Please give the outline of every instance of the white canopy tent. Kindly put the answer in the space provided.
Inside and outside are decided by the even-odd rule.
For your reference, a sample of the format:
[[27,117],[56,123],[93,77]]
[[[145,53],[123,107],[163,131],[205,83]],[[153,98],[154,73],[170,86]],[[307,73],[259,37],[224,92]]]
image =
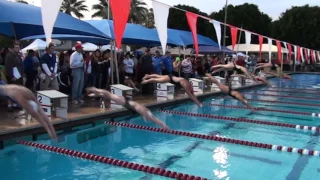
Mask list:
[[[260,48],[259,44],[252,44],[248,46],[248,52],[253,52],[258,53],[260,52]],[[235,46],[234,51],[245,52],[247,51],[247,45],[245,44],[238,44],[236,45]],[[267,44],[263,44],[261,50],[261,52],[266,53],[270,52],[269,51],[269,45]],[[277,46],[273,45],[272,44],[271,51],[273,53],[279,52],[278,51]],[[286,48],[282,48],[282,53],[286,53],[288,52]],[[230,46],[227,46],[227,48],[232,49],[232,48],[231,44]]]
[[[111,49],[111,45],[104,45],[100,47],[92,43],[90,43],[86,42],[88,43],[83,43],[82,46],[83,46],[83,50],[86,51],[92,52],[98,49],[102,50],[100,51],[104,51],[108,49],[112,50]],[[74,46],[72,49],[75,50]],[[118,50],[116,47],[117,51],[118,51]]]
[[35,40],[30,44],[26,47],[21,50],[21,52],[26,53],[27,53],[27,51],[32,49],[33,50],[37,51],[38,50],[45,50],[45,49],[47,45],[48,44],[44,41],[40,39],[37,39]]

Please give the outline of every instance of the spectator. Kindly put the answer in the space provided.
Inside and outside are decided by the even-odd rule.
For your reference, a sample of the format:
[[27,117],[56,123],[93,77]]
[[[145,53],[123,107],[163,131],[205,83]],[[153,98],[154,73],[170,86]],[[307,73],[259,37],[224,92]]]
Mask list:
[[127,78],[132,78],[133,76],[134,61],[130,58],[130,52],[127,52],[125,56],[125,59],[123,61],[125,72],[125,76],[129,77]]
[[[84,56],[85,67],[84,70],[84,86],[83,90],[84,89],[87,87],[91,87],[95,85],[93,85],[92,76],[92,59],[91,61],[92,57],[91,59],[90,54],[89,52],[85,52],[83,56]],[[84,90],[83,91],[84,93]]]
[[103,58],[101,56],[101,51],[98,49],[92,54],[91,59],[92,73],[91,71],[92,81],[91,86],[93,86],[97,88],[101,88],[102,75],[103,67]]
[[187,58],[183,60],[181,64],[182,68],[183,76],[185,79],[188,79],[192,77],[192,64],[190,56],[189,55],[186,57]]
[[46,53],[42,56],[40,61],[41,65],[42,71],[44,74],[43,76],[42,74],[41,89],[42,90],[48,90],[49,88],[55,90],[59,90],[59,88],[57,78],[57,71],[58,67],[56,59],[56,55],[52,52],[54,52],[54,44],[50,43],[47,48],[46,51]]
[[66,51],[62,53],[61,52],[59,59],[59,75],[58,77],[60,84],[59,90],[63,93],[68,94],[70,94],[71,90],[71,76],[70,61],[70,57],[67,51]]
[[[13,49],[6,54],[5,59],[5,69],[8,82],[8,84],[14,84],[23,86],[23,64],[21,56],[19,55],[20,51],[20,46],[18,43],[14,43]],[[14,107],[15,108],[19,106],[15,103],[11,101],[9,101],[8,104],[8,111],[12,111]]]
[[[110,79],[111,73],[111,67],[110,69],[111,63],[111,51],[108,49],[104,51],[102,57],[103,62],[102,65],[103,66],[102,69],[102,80],[101,78],[102,82],[101,84],[102,86],[100,87],[103,87],[107,89],[109,88],[109,84],[111,77]],[[114,71],[113,73],[115,73]],[[114,77],[116,77],[115,75]]]
[[173,75],[177,77],[180,77],[180,73],[181,63],[181,59],[183,58],[182,54],[179,58],[179,56],[177,57],[176,58],[174,62],[173,63]]
[[[137,77],[138,82],[141,82],[142,78],[147,74],[152,74],[153,72],[153,65],[152,56],[150,54],[150,49],[146,49],[145,53],[140,59],[138,66],[138,79]],[[153,85],[151,84],[145,84],[147,85],[143,85],[141,91],[142,89],[142,94],[152,94],[153,92]]]
[[75,104],[81,103],[85,102],[81,99],[83,86],[84,82],[84,60],[82,52],[83,48],[81,44],[76,44],[75,47],[76,51],[71,54],[70,59],[70,67],[72,70],[72,75],[73,79],[72,84],[72,103]]
[[155,51],[155,56],[152,58],[154,70],[154,73],[157,74],[161,75],[162,69],[162,59],[160,55],[160,52],[159,51]]
[[163,68],[162,74],[165,75],[172,74],[173,72],[173,67],[172,58],[169,51],[167,51],[165,55],[162,59],[164,70]]
[[28,52],[28,56],[25,58],[24,63],[24,71],[26,75],[26,82],[25,86],[29,89],[34,93],[36,92],[35,85],[36,80],[38,73],[39,61],[37,57],[35,55],[35,51],[33,50],[29,50]]

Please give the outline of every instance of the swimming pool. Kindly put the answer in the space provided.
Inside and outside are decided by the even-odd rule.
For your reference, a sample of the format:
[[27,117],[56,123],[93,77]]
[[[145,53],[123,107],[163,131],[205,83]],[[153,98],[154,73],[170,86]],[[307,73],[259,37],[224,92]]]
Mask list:
[[[296,88],[309,88],[320,83],[319,75],[293,74],[294,82],[275,79],[270,80],[274,87],[265,87],[243,91],[252,105],[260,110],[255,115],[245,108],[238,102],[225,96],[213,97],[204,101],[205,105],[202,109],[191,103],[165,108],[164,111],[154,113],[158,118],[163,120],[174,130],[193,133],[188,135],[180,133],[172,134],[161,132],[155,132],[156,129],[140,130],[147,126],[156,127],[152,124],[144,122],[141,117],[126,118],[120,123],[135,124],[142,126],[121,127],[116,123],[109,125],[102,124],[95,127],[65,135],[64,141],[57,143],[46,140],[39,140],[37,143],[79,151],[160,168],[210,179],[317,179],[320,172],[319,157],[287,152],[290,147],[299,149],[320,150],[318,125],[319,127],[320,99],[317,95],[320,91],[313,89],[302,90]],[[113,180],[128,179],[167,179],[160,176],[147,174],[147,173],[54,153],[39,149],[18,144],[6,148],[0,152],[0,167],[1,179],[109,179]],[[102,130],[106,135],[87,141],[82,135],[89,131],[96,132]],[[273,148],[281,147],[283,151],[274,150],[263,148],[264,145],[258,143],[274,144]],[[196,134],[216,136],[221,138],[210,139]],[[222,138],[237,139],[221,143]],[[237,140],[247,141],[239,144],[230,143],[241,142]],[[308,126],[304,131],[302,125]],[[296,124],[301,128],[298,132]],[[288,123],[296,126],[289,127]],[[305,151],[303,153],[309,154],[311,152]],[[313,150],[311,154],[318,154]]]

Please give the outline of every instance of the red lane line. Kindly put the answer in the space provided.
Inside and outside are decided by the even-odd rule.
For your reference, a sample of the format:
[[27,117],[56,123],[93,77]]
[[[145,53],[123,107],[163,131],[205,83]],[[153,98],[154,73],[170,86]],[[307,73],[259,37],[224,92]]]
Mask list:
[[[273,112],[277,112],[291,114],[305,115],[310,116],[319,116],[320,114],[316,113],[303,112],[287,110],[281,110],[271,109],[259,107],[260,108],[254,108],[255,110],[260,111]],[[212,106],[224,107],[228,108],[241,109],[250,109],[244,106],[227,105],[217,104],[210,103],[206,104],[208,103],[203,103],[203,105]]]
[[168,110],[159,110],[159,112],[167,113],[172,114],[183,115],[196,117],[207,118],[222,120],[227,121],[243,122],[246,123],[257,124],[273,126],[279,127],[290,128],[298,130],[302,129],[307,131],[318,132],[320,131],[320,128],[312,126],[299,125],[293,124],[283,123],[266,121],[249,119],[242,118],[238,118],[232,117],[222,116],[207,114],[200,114],[184,112]]
[[278,95],[268,94],[252,93],[243,93],[246,94],[251,95],[266,96],[279,97],[283,98],[287,98],[302,99],[306,99],[311,100],[320,101],[320,99],[318,99],[310,97],[293,96]]
[[[320,107],[320,104],[310,104],[306,103],[292,102],[281,101],[271,100],[267,100],[251,99],[247,98],[247,100],[255,102],[261,102],[272,103],[287,104],[297,105],[308,106],[313,106]],[[230,97],[229,99],[231,99]]]
[[241,145],[244,146],[255,147],[259,148],[266,149],[276,150],[284,152],[296,152],[299,154],[301,154],[313,156],[319,156],[319,151],[303,149],[301,149],[290,147],[275,145],[263,143],[248,141],[241,140],[228,138],[225,138],[217,136],[213,136],[188,132],[172,130],[167,130],[159,128],[150,127],[138,125],[114,122],[106,122],[106,124],[121,127],[133,129],[143,130],[147,131],[163,133],[190,137],[215,141]]
[[23,145],[30,146],[35,148],[57,153],[70,156],[81,158],[98,162],[111,165],[117,166],[133,170],[140,171],[148,173],[175,179],[192,180],[206,180],[206,178],[199,177],[191,175],[176,172],[157,167],[154,167],[130,162],[102,156],[86,153],[78,151],[70,150],[63,148],[56,147],[37,143],[20,140],[18,143]]
[[289,93],[304,94],[309,94],[316,95],[314,94],[319,95],[320,93],[319,91],[319,93],[313,92],[309,92],[301,91],[297,92],[299,91],[287,91],[273,90],[257,90],[259,91],[263,91],[276,92],[280,92],[278,93],[282,92]]
[[313,89],[309,88],[288,88],[278,87],[272,86],[272,88],[277,89],[282,89],[295,90],[300,91],[304,90],[311,91],[319,92],[320,94],[320,90]]

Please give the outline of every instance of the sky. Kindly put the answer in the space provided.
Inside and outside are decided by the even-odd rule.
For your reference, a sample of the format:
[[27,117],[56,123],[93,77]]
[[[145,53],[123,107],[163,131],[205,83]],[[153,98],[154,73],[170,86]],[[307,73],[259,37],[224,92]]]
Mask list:
[[[308,4],[311,6],[317,5],[320,6],[320,0],[228,0],[228,4],[239,5],[245,3],[250,3],[258,5],[261,11],[270,16],[273,20],[277,20],[281,13],[293,6],[302,6]],[[171,6],[179,4],[183,4],[196,7],[202,11],[209,14],[212,12],[221,10],[225,6],[226,0],[159,0],[157,1],[162,2]],[[86,4],[91,10],[92,5],[98,3],[98,0],[86,0]],[[41,0],[27,0],[27,1],[41,7]],[[84,12],[85,18],[83,19],[91,19],[92,12]],[[152,9],[151,0],[141,0],[147,3],[147,6]]]

